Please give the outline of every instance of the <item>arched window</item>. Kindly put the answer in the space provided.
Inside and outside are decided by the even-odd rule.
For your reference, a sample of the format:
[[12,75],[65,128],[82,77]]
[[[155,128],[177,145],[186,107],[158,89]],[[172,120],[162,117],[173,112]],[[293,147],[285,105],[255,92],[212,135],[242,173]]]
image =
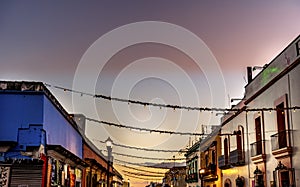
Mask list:
[[224,183],[224,187],[231,187],[232,185],[231,184],[231,180],[230,179],[226,179]]
[[238,149],[239,158],[240,160],[244,160],[244,127],[240,125],[239,124],[238,129],[236,138],[237,140],[237,151]]

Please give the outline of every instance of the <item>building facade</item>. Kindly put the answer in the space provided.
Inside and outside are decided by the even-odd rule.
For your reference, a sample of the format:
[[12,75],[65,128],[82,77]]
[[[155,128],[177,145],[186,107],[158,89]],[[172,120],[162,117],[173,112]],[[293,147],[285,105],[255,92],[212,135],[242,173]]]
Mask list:
[[[1,174],[0,183],[2,187],[11,186],[63,186],[67,187],[88,186],[104,186],[106,173],[107,160],[102,154],[85,136],[78,123],[75,122],[73,115],[68,114],[56,99],[45,86],[45,85],[39,82],[22,82],[0,81],[0,116],[0,168]],[[111,175],[113,177],[113,169],[110,169]]]
[[[245,95],[243,99],[235,108],[239,112],[232,112],[223,117],[221,134],[224,134],[221,139],[222,145],[222,154],[219,158],[219,167],[222,171],[223,178],[222,182],[222,186],[242,186],[261,187],[259,186],[274,187],[297,186],[299,182],[300,170],[300,160],[297,155],[300,155],[299,148],[300,133],[299,129],[300,117],[297,106],[300,106],[300,68],[299,64],[300,60],[300,37],[297,37],[294,41],[279,54],[273,61],[266,65],[258,75],[253,80],[249,75],[248,82],[245,88]],[[235,161],[239,161],[237,166]]]
[[220,186],[222,177],[221,172],[221,171],[218,166],[218,161],[217,159],[221,152],[221,145],[219,131],[220,133],[220,127],[216,127],[210,135],[203,139],[200,143],[200,150],[199,148],[200,156],[200,162],[199,175],[201,187],[216,187]]
[[176,187],[182,187],[186,186],[186,166],[174,166],[174,167],[168,170],[165,174],[164,180],[165,186]]
[[200,146],[200,141],[197,141],[196,143],[189,148],[188,149],[186,155],[185,153],[186,161],[186,186],[189,187],[199,187],[200,185],[199,175],[198,171],[200,167],[200,154],[199,150]]

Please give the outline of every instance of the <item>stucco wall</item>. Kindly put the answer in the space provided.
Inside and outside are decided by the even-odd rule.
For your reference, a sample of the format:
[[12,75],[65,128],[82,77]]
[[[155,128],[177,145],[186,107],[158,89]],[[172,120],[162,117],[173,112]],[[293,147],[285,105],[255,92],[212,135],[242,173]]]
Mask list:
[[17,141],[18,128],[28,128],[30,124],[43,124],[43,95],[41,94],[30,95],[26,94],[22,94],[6,93],[2,92],[0,95],[0,109],[1,113],[0,114],[0,141]]
[[82,158],[82,140],[81,136],[78,131],[75,130],[72,126],[48,99],[45,95],[44,97],[44,129],[46,130],[47,136],[47,144],[60,145],[67,149],[80,158]]

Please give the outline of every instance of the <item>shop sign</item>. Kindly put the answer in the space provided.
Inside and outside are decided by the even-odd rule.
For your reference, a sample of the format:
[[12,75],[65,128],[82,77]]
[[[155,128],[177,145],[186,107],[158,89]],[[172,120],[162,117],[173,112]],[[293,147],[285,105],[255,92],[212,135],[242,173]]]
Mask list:
[[9,185],[9,179],[10,175],[9,177],[10,173],[10,167],[6,166],[0,166],[0,186],[3,187],[8,187]]

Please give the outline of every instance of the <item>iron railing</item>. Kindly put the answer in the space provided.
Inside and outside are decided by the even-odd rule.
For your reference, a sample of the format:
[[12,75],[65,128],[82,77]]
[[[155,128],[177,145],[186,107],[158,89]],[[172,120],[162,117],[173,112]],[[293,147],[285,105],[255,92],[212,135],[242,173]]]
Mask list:
[[245,161],[244,154],[243,150],[236,149],[236,150],[230,152],[229,158],[230,162],[230,164],[235,165],[241,165],[245,164]]
[[253,157],[259,155],[265,154],[265,150],[264,149],[265,145],[265,141],[264,140],[260,140],[260,141],[255,142],[251,144],[250,143],[250,147],[251,157]]
[[221,169],[225,169],[229,167],[229,161],[228,156],[222,155],[218,157],[218,167]]
[[272,151],[287,147],[291,147],[290,136],[290,130],[286,130],[279,132],[275,134],[271,135],[271,141]]

